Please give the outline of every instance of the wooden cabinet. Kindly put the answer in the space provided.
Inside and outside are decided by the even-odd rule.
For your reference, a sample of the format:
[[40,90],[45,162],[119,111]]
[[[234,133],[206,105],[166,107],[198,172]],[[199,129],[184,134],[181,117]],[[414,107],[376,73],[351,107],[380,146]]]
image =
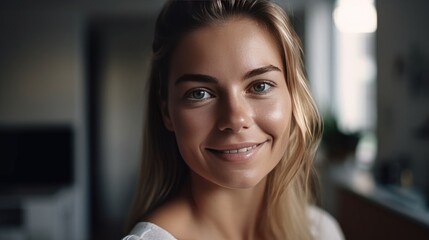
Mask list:
[[419,222],[416,220],[408,217],[366,197],[352,191],[352,190],[340,187],[337,192],[338,202],[338,220],[343,230],[345,236],[347,240],[379,240],[383,239],[394,240],[429,240],[429,226]]

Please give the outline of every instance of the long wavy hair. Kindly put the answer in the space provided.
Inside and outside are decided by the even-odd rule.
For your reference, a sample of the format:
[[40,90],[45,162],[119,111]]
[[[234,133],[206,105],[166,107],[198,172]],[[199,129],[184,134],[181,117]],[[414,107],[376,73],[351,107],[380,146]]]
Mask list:
[[314,174],[313,169],[313,160],[321,135],[322,128],[320,116],[311,96],[303,68],[301,43],[293,29],[285,12],[276,4],[267,0],[222,0],[188,1],[171,0],[167,2],[159,15],[156,23],[150,74],[147,84],[148,96],[144,125],[143,150],[139,182],[133,206],[131,210],[128,226],[128,230],[138,222],[166,201],[174,197],[183,187],[190,173],[178,150],[174,134],[166,129],[163,123],[159,101],[167,98],[167,84],[171,57],[178,43],[184,35],[195,29],[215,23],[221,23],[236,15],[250,18],[266,26],[282,48],[282,55],[288,89],[290,93],[292,102],[292,116],[290,138],[286,151],[280,162],[267,176],[267,183],[264,198],[265,208],[261,215],[258,226],[266,239],[311,239],[306,210],[313,198],[310,188]]

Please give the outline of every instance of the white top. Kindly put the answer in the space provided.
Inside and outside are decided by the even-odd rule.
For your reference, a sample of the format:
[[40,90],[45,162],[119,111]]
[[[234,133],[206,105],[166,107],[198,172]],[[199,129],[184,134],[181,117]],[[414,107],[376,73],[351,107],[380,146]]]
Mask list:
[[162,228],[154,224],[147,222],[140,222],[136,224],[136,225],[132,230],[130,234],[122,239],[123,240],[177,240],[171,234]]
[[345,240],[344,236],[340,227],[336,220],[329,214],[325,211],[319,208],[314,206],[310,206],[309,209],[308,214],[311,226],[310,230],[315,240]]
[[[322,209],[312,206],[311,206],[308,213],[311,226],[310,230],[315,240],[344,240],[343,234],[338,224],[334,218]],[[139,222],[133,229],[130,234],[121,240],[178,240],[168,232],[160,227],[152,223],[146,222]]]

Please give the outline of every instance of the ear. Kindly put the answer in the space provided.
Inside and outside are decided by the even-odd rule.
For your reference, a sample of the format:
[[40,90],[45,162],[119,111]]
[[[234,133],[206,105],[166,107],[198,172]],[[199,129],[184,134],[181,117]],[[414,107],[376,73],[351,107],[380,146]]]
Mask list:
[[167,101],[166,99],[160,99],[159,102],[159,104],[163,121],[165,127],[169,130],[173,132],[174,132],[174,130],[170,115],[168,110],[168,106]]

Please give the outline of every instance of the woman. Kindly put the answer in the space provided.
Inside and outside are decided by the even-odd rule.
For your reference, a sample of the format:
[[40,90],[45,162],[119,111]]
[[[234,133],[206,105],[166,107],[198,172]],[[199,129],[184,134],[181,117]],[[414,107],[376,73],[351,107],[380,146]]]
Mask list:
[[130,223],[134,228],[129,236],[123,239],[343,239],[335,221],[319,209],[311,206],[312,200],[309,188],[312,175],[312,162],[321,134],[320,117],[311,97],[303,71],[299,41],[282,9],[270,1],[255,0],[169,1],[160,14],[156,24],[145,127],[143,157],[139,185]]

